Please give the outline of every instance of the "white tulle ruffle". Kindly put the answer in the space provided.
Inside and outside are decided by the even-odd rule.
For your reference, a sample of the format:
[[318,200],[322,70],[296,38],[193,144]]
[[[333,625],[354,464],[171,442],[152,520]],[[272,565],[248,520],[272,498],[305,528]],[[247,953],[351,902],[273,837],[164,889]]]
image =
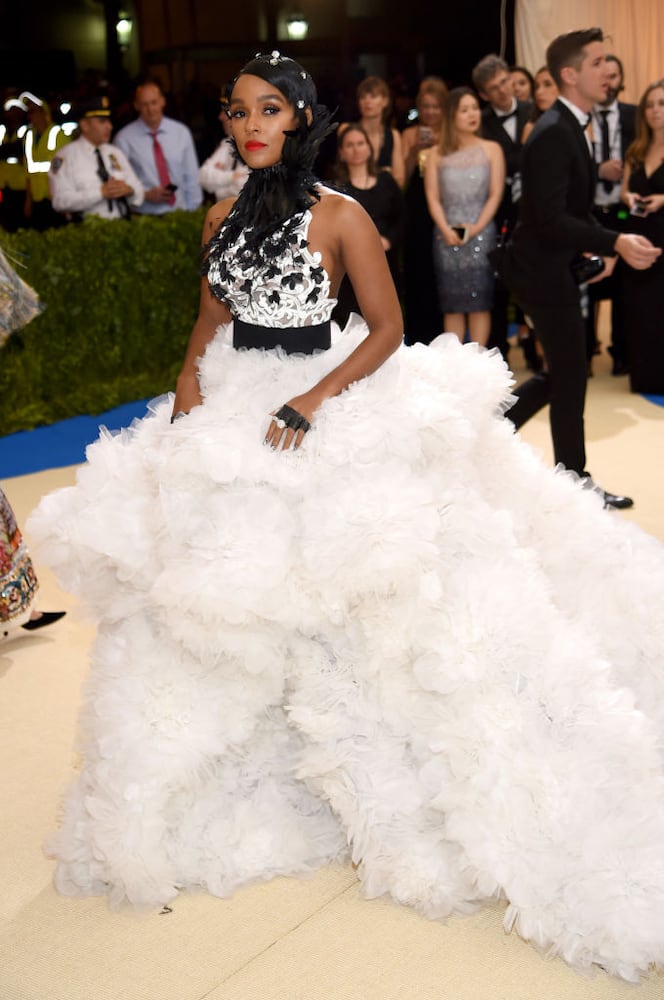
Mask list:
[[664,775],[662,758],[664,561],[661,545],[602,509],[602,501],[567,474],[547,471],[501,417],[511,380],[501,358],[443,335],[430,347],[401,348],[378,372],[322,406],[300,451],[278,454],[262,444],[271,410],[316,383],[358,344],[366,330],[357,322],[325,353],[306,358],[232,349],[229,330],[219,332],[202,363],[205,404],[171,426],[169,400],[161,401],[147,420],[92,445],[76,486],[44,498],[29,527],[65,586],[83,597],[100,623],[82,719],[83,770],[72,787],[54,845],[60,891],[75,894],[107,892],[113,904],[161,905],[190,885],[224,896],[250,880],[309,870],[350,851],[369,897],[386,893],[432,918],[467,911],[490,897],[508,900],[507,926],[580,969],[595,963],[630,980],[664,958]]

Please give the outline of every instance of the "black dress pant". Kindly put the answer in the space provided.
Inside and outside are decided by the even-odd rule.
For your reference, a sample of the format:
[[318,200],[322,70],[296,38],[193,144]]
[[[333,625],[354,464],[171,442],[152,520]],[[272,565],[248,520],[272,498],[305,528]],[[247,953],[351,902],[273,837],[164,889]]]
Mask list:
[[508,289],[500,278],[496,278],[494,290],[494,303],[491,314],[491,320],[490,335],[487,347],[492,348],[497,347],[506,360],[509,352],[508,329],[510,294]]
[[547,371],[536,374],[516,390],[517,401],[506,414],[517,429],[546,405],[550,404],[550,422],[555,461],[580,475],[585,474],[585,458],[584,412],[587,377],[587,364],[584,323],[579,304],[535,305],[521,302],[524,311],[530,318],[545,354]]

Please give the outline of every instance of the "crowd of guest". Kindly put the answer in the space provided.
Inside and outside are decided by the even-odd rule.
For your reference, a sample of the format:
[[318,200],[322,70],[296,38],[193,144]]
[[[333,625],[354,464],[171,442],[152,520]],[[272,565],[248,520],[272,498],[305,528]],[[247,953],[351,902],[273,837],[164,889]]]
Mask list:
[[[404,128],[397,129],[389,83],[373,75],[362,80],[356,89],[354,117],[338,126],[336,161],[320,164],[322,176],[362,203],[378,227],[404,310],[406,341],[429,341],[443,330],[498,348],[507,357],[515,321],[528,366],[537,372],[545,362],[535,334],[491,266],[489,255],[497,241],[508,241],[519,216],[521,151],[541,116],[559,99],[558,87],[547,65],[533,71],[489,54],[472,69],[471,86],[449,89],[439,76],[422,79]],[[229,87],[222,88],[218,111],[218,145],[204,156],[188,125],[166,114],[166,97],[157,81],[145,80],[133,92],[133,120],[123,108],[123,126],[113,135],[115,111],[106,95],[87,95],[73,106],[67,121],[54,122],[49,102],[27,91],[6,96],[0,130],[0,225],[10,232],[22,227],[44,229],[95,215],[108,219],[130,219],[134,213],[158,215],[237,195],[248,173],[229,136],[227,110]],[[595,214],[600,225],[615,231],[645,233],[658,247],[664,244],[664,81],[652,83],[637,106],[619,101],[625,78],[619,57],[610,54],[606,59],[607,97],[593,108],[586,132],[596,165]],[[664,297],[664,260],[647,272],[635,272],[620,261],[610,276],[582,289],[581,301],[585,314],[589,371],[598,346],[596,330],[597,306],[604,299],[611,300],[611,352],[614,375],[631,374],[634,390],[664,392],[663,359],[647,347],[654,339],[664,343],[659,323]],[[349,285],[341,289],[337,317],[342,321],[358,307]]]

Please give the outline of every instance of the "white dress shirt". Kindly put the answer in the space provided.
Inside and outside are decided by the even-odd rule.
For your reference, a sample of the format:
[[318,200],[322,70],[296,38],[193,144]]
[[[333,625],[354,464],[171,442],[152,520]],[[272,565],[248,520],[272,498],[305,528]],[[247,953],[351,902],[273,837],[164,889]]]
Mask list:
[[98,148],[107,171],[109,175],[128,184],[134,191],[126,199],[131,208],[138,208],[144,200],[144,189],[123,152],[115,145],[104,143],[97,147],[83,136],[61,148],[52,159],[49,174],[49,184],[53,208],[58,212],[91,214],[110,219],[122,218],[117,201],[104,198],[101,191],[102,181],[99,175],[99,166],[95,151]]
[[[597,104],[592,110],[592,120],[594,155],[595,161],[598,165],[603,162],[602,151],[602,128],[600,111],[608,111],[607,120],[609,132],[609,158],[622,161],[622,147],[621,124],[617,98],[607,109]],[[622,181],[615,182],[610,192],[605,191],[604,184],[600,181],[597,186],[595,197],[595,204],[602,206],[619,203]]]
[[515,113],[517,109],[517,99],[513,98],[512,106],[508,112],[504,112],[497,110],[494,106],[493,109],[495,114],[501,122],[502,126],[513,142],[517,142],[517,119]]
[[[140,209],[141,213],[159,215],[177,209],[194,210],[202,204],[203,194],[198,178],[199,166],[192,135],[188,127],[182,123],[164,116],[157,129],[157,137],[165,156],[171,182],[177,186],[173,204],[144,201]],[[114,138],[115,144],[123,150],[146,190],[160,186],[160,181],[154,157],[154,147],[152,131],[142,119],[138,118],[120,130]]]

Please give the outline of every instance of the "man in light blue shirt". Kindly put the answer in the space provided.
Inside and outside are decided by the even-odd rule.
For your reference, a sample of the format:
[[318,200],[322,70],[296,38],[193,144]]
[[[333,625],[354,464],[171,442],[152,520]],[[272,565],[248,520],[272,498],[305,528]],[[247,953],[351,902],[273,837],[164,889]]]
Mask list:
[[165,99],[160,87],[154,82],[140,84],[136,89],[134,105],[139,117],[119,131],[113,141],[125,154],[145,189],[145,199],[138,209],[140,213],[158,215],[178,209],[194,210],[202,203],[203,193],[198,181],[199,165],[191,132],[185,125],[164,115]]

